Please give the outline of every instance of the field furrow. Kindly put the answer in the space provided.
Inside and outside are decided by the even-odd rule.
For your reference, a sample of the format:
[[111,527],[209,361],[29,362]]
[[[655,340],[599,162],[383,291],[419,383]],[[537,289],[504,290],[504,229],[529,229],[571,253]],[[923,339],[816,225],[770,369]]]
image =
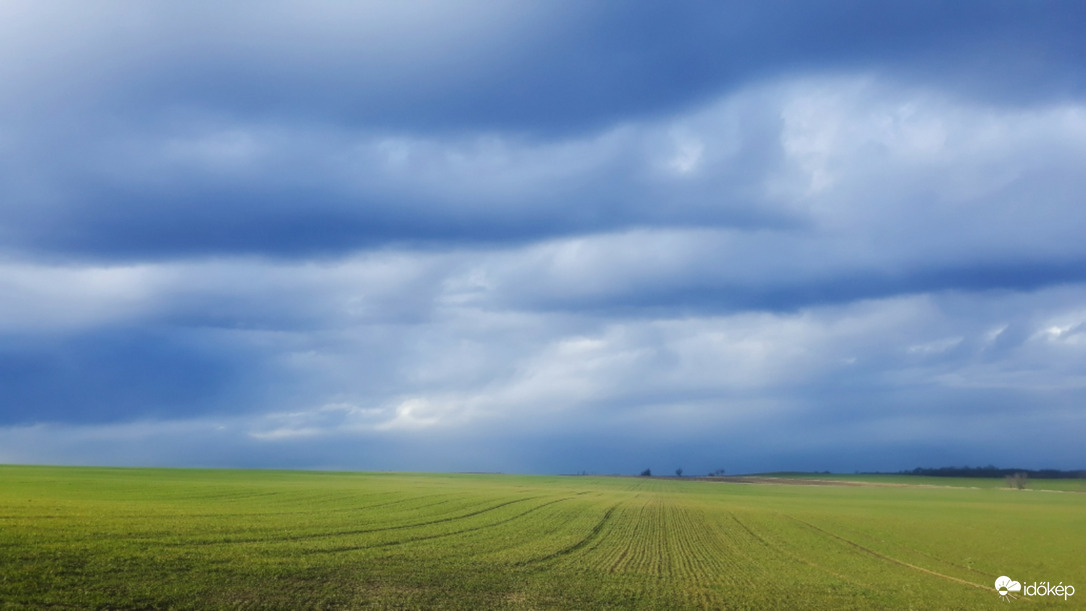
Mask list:
[[[297,609],[301,608],[646,609],[796,608],[801,609],[934,608],[989,609],[1000,599],[990,584],[995,573],[1021,580],[1086,584],[1086,568],[1081,561],[1086,495],[1018,493],[996,489],[756,485],[655,478],[249,472],[0,467],[0,609]],[[1033,596],[1033,607],[1052,607],[1057,601]]]

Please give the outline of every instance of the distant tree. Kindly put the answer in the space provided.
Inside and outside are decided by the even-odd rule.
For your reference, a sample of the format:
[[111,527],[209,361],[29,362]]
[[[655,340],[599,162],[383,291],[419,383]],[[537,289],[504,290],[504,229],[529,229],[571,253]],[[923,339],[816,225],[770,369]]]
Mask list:
[[723,476],[725,475],[725,470],[723,469],[717,469],[708,475],[712,477]]
[[640,476],[645,477],[651,477],[652,473],[651,474],[651,469],[645,469],[645,470],[641,472]]
[[1009,487],[1021,490],[1026,488],[1026,483],[1028,478],[1028,474],[1024,472],[1017,472],[1006,476],[1007,483]]
[[675,473],[677,477],[681,477],[683,472],[683,469],[681,468],[677,468],[675,471]]

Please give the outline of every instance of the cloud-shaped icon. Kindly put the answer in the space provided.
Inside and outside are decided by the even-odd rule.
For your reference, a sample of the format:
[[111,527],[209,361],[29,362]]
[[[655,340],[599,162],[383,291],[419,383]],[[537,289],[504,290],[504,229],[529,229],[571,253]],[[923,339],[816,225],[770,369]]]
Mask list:
[[1009,592],[1020,592],[1022,588],[1020,582],[1014,581],[1010,578],[1006,576],[1001,576],[995,580],[995,588],[1000,595],[1005,595]]

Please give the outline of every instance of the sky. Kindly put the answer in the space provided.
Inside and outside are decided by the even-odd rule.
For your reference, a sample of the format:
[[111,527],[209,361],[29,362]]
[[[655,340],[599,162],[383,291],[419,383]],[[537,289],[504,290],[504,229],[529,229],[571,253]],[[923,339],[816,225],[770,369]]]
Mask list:
[[882,471],[953,465],[1075,469],[1086,461],[1086,35],[1086,6],[1076,1],[593,2],[545,1],[252,2],[6,2],[0,5],[0,463],[549,473],[750,472],[783,470]]

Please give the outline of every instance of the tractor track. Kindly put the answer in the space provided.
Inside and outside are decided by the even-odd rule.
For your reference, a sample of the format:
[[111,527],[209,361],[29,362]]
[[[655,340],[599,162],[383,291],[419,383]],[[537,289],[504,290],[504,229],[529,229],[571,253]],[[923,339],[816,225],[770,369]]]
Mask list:
[[599,536],[605,526],[618,506],[617,503],[608,509],[600,520],[584,538],[571,545],[541,557],[516,563],[514,566],[525,566],[544,562],[573,553],[589,545],[595,538]]
[[316,550],[312,550],[306,553],[312,554],[339,553],[394,546],[419,541],[436,539],[496,527],[518,519],[550,505],[569,500],[570,496],[546,502],[510,517],[491,523],[459,530],[415,537],[360,546],[348,546]]
[[944,579],[986,591],[991,591],[990,587],[978,584],[912,564],[884,554],[816,526],[793,516],[785,516],[799,523],[824,535],[832,538],[870,555],[891,563]]

